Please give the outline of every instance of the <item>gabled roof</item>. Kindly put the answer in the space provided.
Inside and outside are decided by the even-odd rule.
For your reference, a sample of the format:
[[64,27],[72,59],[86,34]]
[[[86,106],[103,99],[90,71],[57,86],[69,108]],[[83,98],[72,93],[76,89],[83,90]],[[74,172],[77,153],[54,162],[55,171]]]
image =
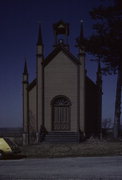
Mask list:
[[48,65],[48,64],[58,53],[62,51],[65,55],[69,57],[73,62],[73,63],[77,65],[80,64],[79,58],[78,60],[74,55],[69,52],[69,50],[62,46],[64,45],[60,44],[58,45],[57,46],[49,55],[48,55],[44,61],[44,66]]

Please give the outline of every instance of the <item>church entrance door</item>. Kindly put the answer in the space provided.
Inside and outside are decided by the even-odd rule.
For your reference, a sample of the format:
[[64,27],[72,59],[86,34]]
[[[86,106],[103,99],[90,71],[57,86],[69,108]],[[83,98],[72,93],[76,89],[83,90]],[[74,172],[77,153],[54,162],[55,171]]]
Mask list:
[[69,99],[67,97],[63,96],[58,96],[54,98],[52,102],[52,130],[57,131],[66,131],[70,130],[70,119],[71,107],[71,103]]

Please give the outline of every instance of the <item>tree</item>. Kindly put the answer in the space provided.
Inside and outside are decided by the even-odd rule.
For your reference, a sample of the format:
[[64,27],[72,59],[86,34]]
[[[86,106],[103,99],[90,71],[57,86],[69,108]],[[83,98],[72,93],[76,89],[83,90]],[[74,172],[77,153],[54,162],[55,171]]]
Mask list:
[[[90,13],[91,17],[95,20],[95,25],[94,23],[93,28],[95,32],[90,38],[86,39],[82,37],[78,38],[77,40],[78,44],[81,49],[85,48],[85,51],[94,55],[95,55],[96,59],[102,61],[104,64],[104,73],[108,74],[113,73],[117,73],[117,77],[116,98],[115,107],[114,128],[114,136],[116,139],[119,135],[120,120],[121,108],[121,100],[122,80],[122,2],[121,0],[117,0],[113,1],[114,0],[109,0],[110,3],[109,6],[105,6],[107,5],[105,4],[93,9]],[[105,2],[104,0],[102,1]]]
[[102,125],[103,130],[104,129],[108,129],[112,127],[112,119],[110,118],[105,118],[104,120],[103,118]]
[[108,134],[108,130],[112,128],[112,119],[110,118],[105,118],[104,120],[103,118],[102,125],[102,135],[105,136]]

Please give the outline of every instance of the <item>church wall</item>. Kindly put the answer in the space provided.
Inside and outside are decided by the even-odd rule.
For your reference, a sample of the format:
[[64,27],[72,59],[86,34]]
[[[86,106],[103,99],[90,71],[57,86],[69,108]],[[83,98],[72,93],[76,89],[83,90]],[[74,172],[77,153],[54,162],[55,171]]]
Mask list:
[[52,122],[51,116],[52,118],[51,105],[51,101],[54,97],[59,95],[63,95],[67,96],[70,100],[72,105],[71,106],[71,131],[77,131],[77,89],[77,65],[74,64],[66,55],[61,52],[45,67],[44,73],[45,72],[45,95],[45,126],[49,132],[52,128]]
[[29,126],[30,134],[32,132],[36,132],[36,118],[37,120],[36,115],[36,86],[34,86],[33,89],[32,88],[29,92]]

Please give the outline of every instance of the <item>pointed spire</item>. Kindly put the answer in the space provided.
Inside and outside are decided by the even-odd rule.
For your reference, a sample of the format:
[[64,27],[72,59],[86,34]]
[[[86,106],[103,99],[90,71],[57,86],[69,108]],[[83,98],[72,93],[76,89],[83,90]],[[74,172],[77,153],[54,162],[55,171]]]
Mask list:
[[98,63],[98,68],[97,73],[100,74],[101,74],[101,66],[100,59]]
[[80,30],[80,34],[78,38],[77,37],[77,41],[78,45],[77,45],[80,49],[80,51],[84,51],[84,40],[83,27],[83,20],[80,20],[81,25]]
[[80,22],[81,22],[81,23],[80,36],[80,40],[82,40],[84,36],[83,31],[83,21],[82,18]]
[[37,45],[42,45],[43,44],[42,41],[42,37],[41,28],[41,24],[39,24],[38,36]]
[[28,73],[26,59],[25,61],[24,70],[23,75],[27,75]]
[[98,63],[97,76],[97,82],[96,80],[97,85],[101,86],[102,82],[102,73],[100,59]]

